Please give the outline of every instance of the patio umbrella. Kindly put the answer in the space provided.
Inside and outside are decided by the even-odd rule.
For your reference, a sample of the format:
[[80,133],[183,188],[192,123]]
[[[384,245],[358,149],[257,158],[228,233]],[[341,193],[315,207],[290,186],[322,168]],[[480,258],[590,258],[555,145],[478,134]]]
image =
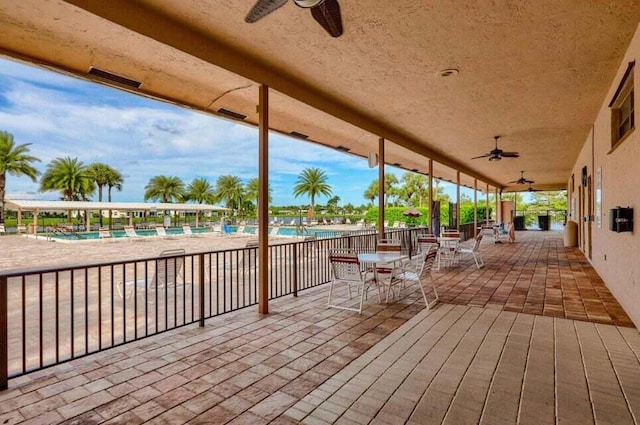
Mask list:
[[413,207],[409,207],[408,209],[403,212],[403,215],[410,217],[417,217],[421,216],[421,212],[417,210],[417,209]]

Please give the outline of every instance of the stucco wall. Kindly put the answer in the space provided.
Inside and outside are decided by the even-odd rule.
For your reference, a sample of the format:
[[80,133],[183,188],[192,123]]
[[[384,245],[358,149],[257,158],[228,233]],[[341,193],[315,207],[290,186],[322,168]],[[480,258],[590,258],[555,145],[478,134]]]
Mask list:
[[[598,229],[596,222],[592,222],[592,243],[591,262],[610,290],[636,324],[640,329],[640,222],[638,222],[638,212],[640,208],[640,137],[638,101],[640,90],[640,28],[639,26],[619,69],[593,125],[593,129],[587,139],[573,168],[575,192],[570,195],[576,202],[576,216],[578,212],[578,192],[582,167],[586,165],[593,182],[593,197],[596,193],[596,173],[600,167],[602,172],[602,227]],[[636,60],[634,72],[635,108],[636,130],[611,153],[611,112],[608,106],[630,62]],[[609,210],[617,206],[629,206],[634,208],[634,233],[617,233],[609,230]],[[571,217],[575,221],[579,221],[580,217]],[[584,211],[583,216],[588,213]]]

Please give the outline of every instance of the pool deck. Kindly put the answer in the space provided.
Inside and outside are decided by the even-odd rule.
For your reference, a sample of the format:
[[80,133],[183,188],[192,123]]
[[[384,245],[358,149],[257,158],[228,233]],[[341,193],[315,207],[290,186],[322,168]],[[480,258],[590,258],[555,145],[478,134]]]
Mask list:
[[[80,263],[94,263],[135,259],[156,256],[163,250],[178,248],[185,249],[186,253],[204,252],[240,248],[244,247],[248,240],[256,240],[257,234],[232,234],[223,235],[206,232],[197,234],[193,237],[188,237],[184,235],[170,235],[166,238],[152,237],[142,237],[138,239],[120,238],[114,238],[102,240],[62,241],[47,240],[45,236],[39,235],[37,239],[30,235],[0,235],[0,271],[39,267],[52,267],[64,265],[76,265]],[[320,226],[313,229],[331,231],[341,231],[356,230],[356,225],[342,225],[340,226]],[[296,237],[288,236],[269,236],[270,243],[276,244],[294,242]]]

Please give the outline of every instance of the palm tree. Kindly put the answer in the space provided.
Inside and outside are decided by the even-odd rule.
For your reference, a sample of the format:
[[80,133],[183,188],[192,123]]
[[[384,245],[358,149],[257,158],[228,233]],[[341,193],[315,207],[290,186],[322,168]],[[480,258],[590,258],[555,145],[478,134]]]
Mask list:
[[[214,189],[210,182],[204,178],[195,178],[187,187],[185,194],[185,200],[193,201],[199,204],[212,204],[216,202],[216,199]],[[201,212],[197,211],[198,219]]]
[[296,198],[301,195],[305,194],[309,196],[310,200],[311,208],[310,218],[313,218],[313,214],[315,205],[315,197],[319,195],[331,196],[332,193],[331,186],[327,184],[327,178],[326,173],[318,168],[305,168],[298,178],[297,183],[294,187],[293,193]]
[[[108,202],[112,202],[112,189],[114,188],[119,191],[122,191],[124,179],[121,173],[115,169],[110,167],[107,174],[106,183],[108,190],[107,198]],[[112,211],[110,208],[109,213],[109,230],[112,226]],[[102,220],[102,218],[99,219]]]
[[385,174],[384,179],[384,188],[385,194],[384,207],[386,208],[388,205],[388,201],[390,196],[397,196],[397,190],[394,185],[398,184],[399,182],[397,178],[394,173],[388,173],[390,174]]
[[29,155],[29,144],[24,144],[16,146],[14,142],[13,135],[7,132],[0,132],[0,223],[4,223],[4,204],[6,185],[6,173],[16,176],[26,175],[31,178],[35,183],[36,178],[39,172],[30,164],[40,160],[33,156]]
[[[245,193],[247,201],[256,202],[257,204],[259,193],[259,178],[251,178],[245,187]],[[269,183],[268,192],[268,203],[271,203],[272,199],[272,189]]]
[[[427,196],[428,185],[428,181],[427,177],[421,174],[411,173],[405,173],[402,178],[404,184],[400,190],[408,205],[412,205],[420,207],[424,206],[424,201]],[[415,196],[417,202],[411,202]]]
[[106,182],[108,189],[108,202],[112,202],[112,187],[119,191],[122,191],[124,180],[122,174],[118,171],[110,167],[107,177]]
[[[119,172],[108,165],[101,163],[94,163],[87,166],[89,174],[94,181],[97,187],[98,191],[98,201],[102,203],[103,197],[103,187],[108,186],[110,191],[111,186],[109,184],[116,175],[120,176],[120,180],[122,178]],[[99,211],[99,222],[101,227],[103,225],[102,216],[102,211]]]
[[95,191],[95,184],[86,166],[77,158],[66,157],[62,158],[57,158],[47,165],[47,168],[40,181],[40,191],[49,191],[53,190],[60,191],[62,195],[62,200],[70,201],[79,200],[84,200]]
[[178,177],[161,175],[151,178],[145,187],[144,200],[159,200],[163,203],[167,203],[182,199],[185,192],[184,182]]
[[364,193],[364,198],[370,201],[372,207],[374,204],[375,199],[378,195],[378,180],[376,179],[370,184]]
[[239,214],[242,204],[242,202],[246,195],[243,185],[239,177],[231,175],[225,175],[218,178],[216,182],[216,197],[225,203],[225,207],[235,210],[237,209]]

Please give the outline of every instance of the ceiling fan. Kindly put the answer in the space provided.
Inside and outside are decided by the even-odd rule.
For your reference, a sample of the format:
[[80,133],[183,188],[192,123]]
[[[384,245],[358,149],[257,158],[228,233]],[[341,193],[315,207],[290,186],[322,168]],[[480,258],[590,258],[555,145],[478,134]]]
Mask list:
[[528,184],[529,186],[527,190],[529,192],[534,192],[543,191],[541,190],[532,188],[531,184],[534,182],[529,182]]
[[506,152],[498,148],[498,140],[501,136],[494,136],[495,142],[495,148],[488,153],[475,157],[470,159],[476,159],[489,157],[489,161],[497,161],[503,158],[519,158],[519,152]]
[[[301,8],[310,9],[312,16],[332,37],[338,37],[342,35],[343,31],[340,9],[337,0],[293,0],[296,5]],[[288,0],[258,0],[253,7],[245,17],[245,22],[249,23],[253,23],[286,4]]]
[[525,179],[523,175],[524,171],[521,171],[521,177],[515,181],[512,181],[508,183],[511,184],[528,184],[530,185],[536,182],[526,179]]

